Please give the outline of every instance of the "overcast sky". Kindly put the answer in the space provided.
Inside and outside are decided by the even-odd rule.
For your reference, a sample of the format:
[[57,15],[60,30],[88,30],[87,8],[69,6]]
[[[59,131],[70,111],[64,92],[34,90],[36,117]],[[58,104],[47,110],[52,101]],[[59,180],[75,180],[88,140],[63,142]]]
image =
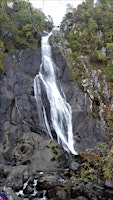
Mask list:
[[59,25],[66,11],[67,7],[66,5],[69,3],[73,5],[74,7],[78,7],[76,6],[84,1],[82,0],[30,0],[30,1],[34,7],[43,9],[43,10],[46,16],[47,15],[51,15],[51,16],[53,19],[55,25]]

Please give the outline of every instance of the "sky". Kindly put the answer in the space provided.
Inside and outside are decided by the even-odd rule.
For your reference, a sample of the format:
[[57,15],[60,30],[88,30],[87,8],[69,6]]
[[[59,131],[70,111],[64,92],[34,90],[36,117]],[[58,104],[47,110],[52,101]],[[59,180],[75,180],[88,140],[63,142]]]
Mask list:
[[66,12],[67,7],[66,5],[70,3],[72,5],[74,6],[72,7],[78,7],[76,6],[84,1],[82,0],[30,0],[30,1],[33,6],[33,7],[40,8],[42,9],[46,16],[50,15],[53,19],[55,25],[59,25],[62,20],[62,19]]

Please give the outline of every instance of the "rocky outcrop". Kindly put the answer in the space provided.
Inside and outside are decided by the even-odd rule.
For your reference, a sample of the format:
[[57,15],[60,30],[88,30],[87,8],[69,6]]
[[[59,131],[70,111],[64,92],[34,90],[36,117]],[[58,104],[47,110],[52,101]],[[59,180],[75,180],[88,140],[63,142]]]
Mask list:
[[[94,118],[92,114],[92,102],[90,97],[84,91],[84,87],[73,80],[70,74],[70,72],[68,64],[66,61],[66,56],[65,51],[62,46],[61,43],[66,41],[63,41],[63,36],[59,36],[59,32],[55,31],[53,36],[50,39],[50,40],[52,47],[52,51],[53,59],[57,67],[57,77],[58,77],[60,81],[67,100],[71,106],[72,107],[72,111],[73,129],[75,141],[75,149],[78,151],[84,150],[88,148],[92,148],[96,146],[97,144],[103,140],[103,136],[101,133],[103,132],[101,122],[98,118]],[[55,42],[56,38],[61,42]]]
[[[1,96],[0,97],[0,130],[1,128],[0,137],[1,137],[0,144],[0,162],[5,165],[23,165],[32,164],[32,167],[37,169],[42,170],[48,166],[49,170],[55,168],[59,166],[58,162],[54,163],[62,153],[58,153],[59,149],[56,143],[50,140],[43,140],[42,136],[46,136],[46,132],[44,128],[43,121],[39,124],[37,109],[35,100],[34,95],[33,81],[35,76],[38,72],[40,65],[41,59],[41,55],[40,50],[32,51],[34,50],[27,50],[25,51],[16,51],[12,54],[5,54],[4,62],[5,64],[5,69],[2,73],[0,83],[1,84],[0,91]],[[57,158],[54,157],[54,150],[57,154]],[[43,155],[41,154],[43,150]],[[54,162],[51,161],[54,160]]]
[[[17,196],[15,192],[19,192],[23,189],[23,185],[28,179],[29,185],[24,192],[26,199],[33,198],[29,195],[35,190],[30,186],[34,179],[39,181],[37,188],[38,191],[42,191],[46,189],[48,198],[51,199],[63,200],[70,199],[88,199],[87,195],[83,195],[90,187],[81,186],[82,182],[77,182],[77,178],[73,176],[80,167],[80,161],[79,159],[75,162],[76,157],[73,157],[67,154],[55,141],[48,138],[44,122],[40,120],[38,110],[40,110],[40,104],[37,109],[34,93],[34,86],[33,84],[35,75],[38,73],[41,61],[41,55],[40,48],[36,50],[23,50],[21,51],[17,50],[11,54],[5,54],[4,60],[5,68],[0,77],[0,130],[1,128],[0,137],[0,190],[4,190],[7,194],[9,198],[15,200]],[[78,152],[87,148],[91,148],[97,145],[102,139],[100,122],[98,119],[94,119],[92,115],[90,106],[91,106],[90,98],[85,94],[82,87],[72,80],[66,61],[64,53],[58,45],[53,42],[52,48],[53,58],[57,67],[56,72],[67,99],[72,108],[74,137],[75,141],[75,148]],[[41,198],[44,193],[42,194],[37,193],[36,198]],[[20,199],[24,198],[22,195]]]
[[4,72],[2,71],[0,79],[0,130],[1,128],[0,137],[1,137],[0,142],[0,191],[4,190],[8,197],[8,198],[12,200],[19,199],[15,192],[21,190],[25,181],[34,174],[39,173],[44,171],[48,172],[61,170],[68,166],[68,154],[53,140],[47,138],[47,134],[43,122],[39,124],[39,115],[35,100],[33,84],[35,75],[38,73],[41,61],[41,55],[40,48],[36,50],[29,50],[21,51],[17,50],[11,54],[5,54],[4,60],[5,66]]
[[[36,50],[26,50],[18,51],[18,50],[11,54],[5,54],[4,62],[5,64],[5,69],[1,76],[1,107],[0,111],[1,119],[1,153],[4,148],[4,155],[1,154],[1,160],[7,160],[7,162],[12,162],[14,155],[6,152],[12,152],[12,149],[14,149],[20,139],[23,135],[23,132],[32,132],[37,133],[41,135],[46,136],[46,128],[43,122],[40,121],[39,116],[40,109],[37,109],[35,100],[34,96],[34,92],[33,83],[35,75],[38,73],[41,61],[41,54],[40,49]],[[53,58],[55,62],[57,67],[56,71],[57,75],[67,99],[72,108],[73,119],[73,127],[75,142],[75,148],[78,152],[87,148],[93,148],[98,142],[102,140],[100,121],[98,119],[94,119],[91,112],[91,101],[89,97],[84,93],[83,88],[80,88],[80,86],[72,80],[66,61],[63,51],[60,46],[56,43],[52,41],[52,48]]]
[[[45,136],[47,139],[47,133],[43,121],[39,124],[39,117],[40,113],[38,113],[35,99],[34,94],[34,88],[33,84],[35,75],[38,73],[41,61],[41,54],[40,49],[36,49],[38,50],[34,50],[18,51],[18,50],[11,54],[5,54],[4,62],[5,64],[5,69],[1,75],[1,88],[0,95],[1,93],[0,102],[1,103],[0,110],[0,117],[1,121],[0,126],[1,131],[0,136],[1,137],[0,144],[0,159],[2,164],[9,165],[24,165],[31,164],[33,168],[35,168],[38,170],[43,170],[48,167],[49,170],[55,168],[59,166],[58,162],[55,163],[59,157],[62,156],[63,150],[60,150],[59,146],[53,141],[49,140],[45,140],[40,136]],[[57,157],[54,156],[54,152],[56,152]],[[41,154],[43,150],[43,155]],[[54,162],[50,161],[54,160]]]
[[[81,180],[80,173],[82,166],[81,158],[79,156],[78,158],[74,158],[70,164],[70,168],[61,168],[56,170],[46,171],[36,171],[32,168],[29,166],[22,166],[24,165],[9,167],[0,166],[0,179],[0,183],[2,183],[2,187],[0,187],[0,189],[4,191],[7,196],[9,200],[30,199],[41,199],[41,198],[45,200],[49,199],[50,200],[54,199],[55,200],[90,200],[88,199],[101,200],[112,200],[113,190],[113,184],[112,182],[108,180],[104,181],[100,176],[97,176],[96,180],[90,180],[87,182],[83,182],[85,181]],[[5,178],[4,180],[4,178],[1,174],[4,174]],[[93,175],[95,176],[96,174],[94,171]]]
[[[13,163],[17,162],[15,157],[14,150],[18,145],[22,140],[22,142],[27,139],[21,139],[25,135],[22,133],[28,133],[33,132],[47,137],[46,128],[44,122],[39,120],[40,112],[40,103],[37,110],[34,94],[34,89],[33,83],[35,75],[38,73],[41,61],[41,54],[40,49],[36,50],[25,50],[20,51],[18,50],[11,54],[5,54],[4,61],[5,65],[5,69],[1,75],[1,100],[0,98],[1,104],[0,112],[1,118],[1,122],[0,126],[1,130],[1,143],[0,148],[2,153],[0,155],[2,163]],[[89,98],[78,85],[78,84],[73,81],[70,74],[63,51],[55,42],[52,42],[53,58],[55,62],[57,67],[56,72],[67,99],[72,108],[73,119],[73,127],[75,142],[75,148],[78,152],[87,148],[93,148],[98,142],[102,140],[100,124],[99,120],[93,118],[90,107],[91,103]],[[32,150],[32,145],[28,145],[28,140],[26,145],[28,149],[31,148]]]

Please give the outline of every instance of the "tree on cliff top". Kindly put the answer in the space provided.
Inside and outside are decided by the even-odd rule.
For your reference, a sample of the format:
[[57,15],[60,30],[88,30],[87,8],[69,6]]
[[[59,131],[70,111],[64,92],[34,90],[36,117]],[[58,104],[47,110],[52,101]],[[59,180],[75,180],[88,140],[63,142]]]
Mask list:
[[33,8],[29,1],[19,0],[0,0],[0,41],[2,41],[4,46],[4,50],[10,52],[14,49],[35,48],[40,44],[41,33],[46,29],[51,29],[53,25],[52,19],[50,22],[49,20],[40,9],[37,9]]

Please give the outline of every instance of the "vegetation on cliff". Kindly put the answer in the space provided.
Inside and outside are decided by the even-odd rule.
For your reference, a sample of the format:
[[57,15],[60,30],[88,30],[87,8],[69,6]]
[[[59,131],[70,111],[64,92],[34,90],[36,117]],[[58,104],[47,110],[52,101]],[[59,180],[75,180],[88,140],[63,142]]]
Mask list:
[[[110,82],[112,82],[113,80],[112,70],[113,66],[113,1],[111,0],[98,0],[94,5],[94,0],[86,0],[76,8],[72,8],[70,11],[68,8],[68,11],[63,20],[61,24],[61,29],[64,33],[66,39],[67,39],[68,43],[67,47],[72,49],[72,58],[73,60],[77,59],[77,57],[81,55],[88,56],[91,64],[92,64],[92,68],[94,68],[96,62],[97,67],[101,69],[107,76]],[[68,28],[65,27],[67,26]]]
[[21,49],[30,48],[34,49],[38,46],[40,45],[41,34],[43,30],[47,30],[52,28],[53,23],[52,19],[45,16],[43,12],[39,9],[37,9],[33,8],[29,1],[19,0],[0,0],[0,69],[4,68],[3,67],[3,53],[6,52],[11,52],[15,49]]
[[[94,0],[86,0],[76,8],[70,6],[61,24],[62,40],[60,38],[60,41],[65,50],[66,57],[73,79],[77,81],[83,85],[85,91],[90,97],[93,103],[92,113],[95,118],[100,118],[104,120],[105,124],[106,134],[105,139],[105,143],[101,144],[97,149],[81,153],[83,161],[80,177],[83,180],[87,182],[90,180],[94,181],[95,177],[101,176],[106,179],[113,181],[113,127],[112,122],[113,116],[112,101],[113,88],[112,90],[113,82],[113,0],[98,0],[94,5]],[[106,79],[106,86],[103,86]],[[102,110],[102,115],[100,116],[99,114]],[[95,79],[93,82],[93,78]]]

